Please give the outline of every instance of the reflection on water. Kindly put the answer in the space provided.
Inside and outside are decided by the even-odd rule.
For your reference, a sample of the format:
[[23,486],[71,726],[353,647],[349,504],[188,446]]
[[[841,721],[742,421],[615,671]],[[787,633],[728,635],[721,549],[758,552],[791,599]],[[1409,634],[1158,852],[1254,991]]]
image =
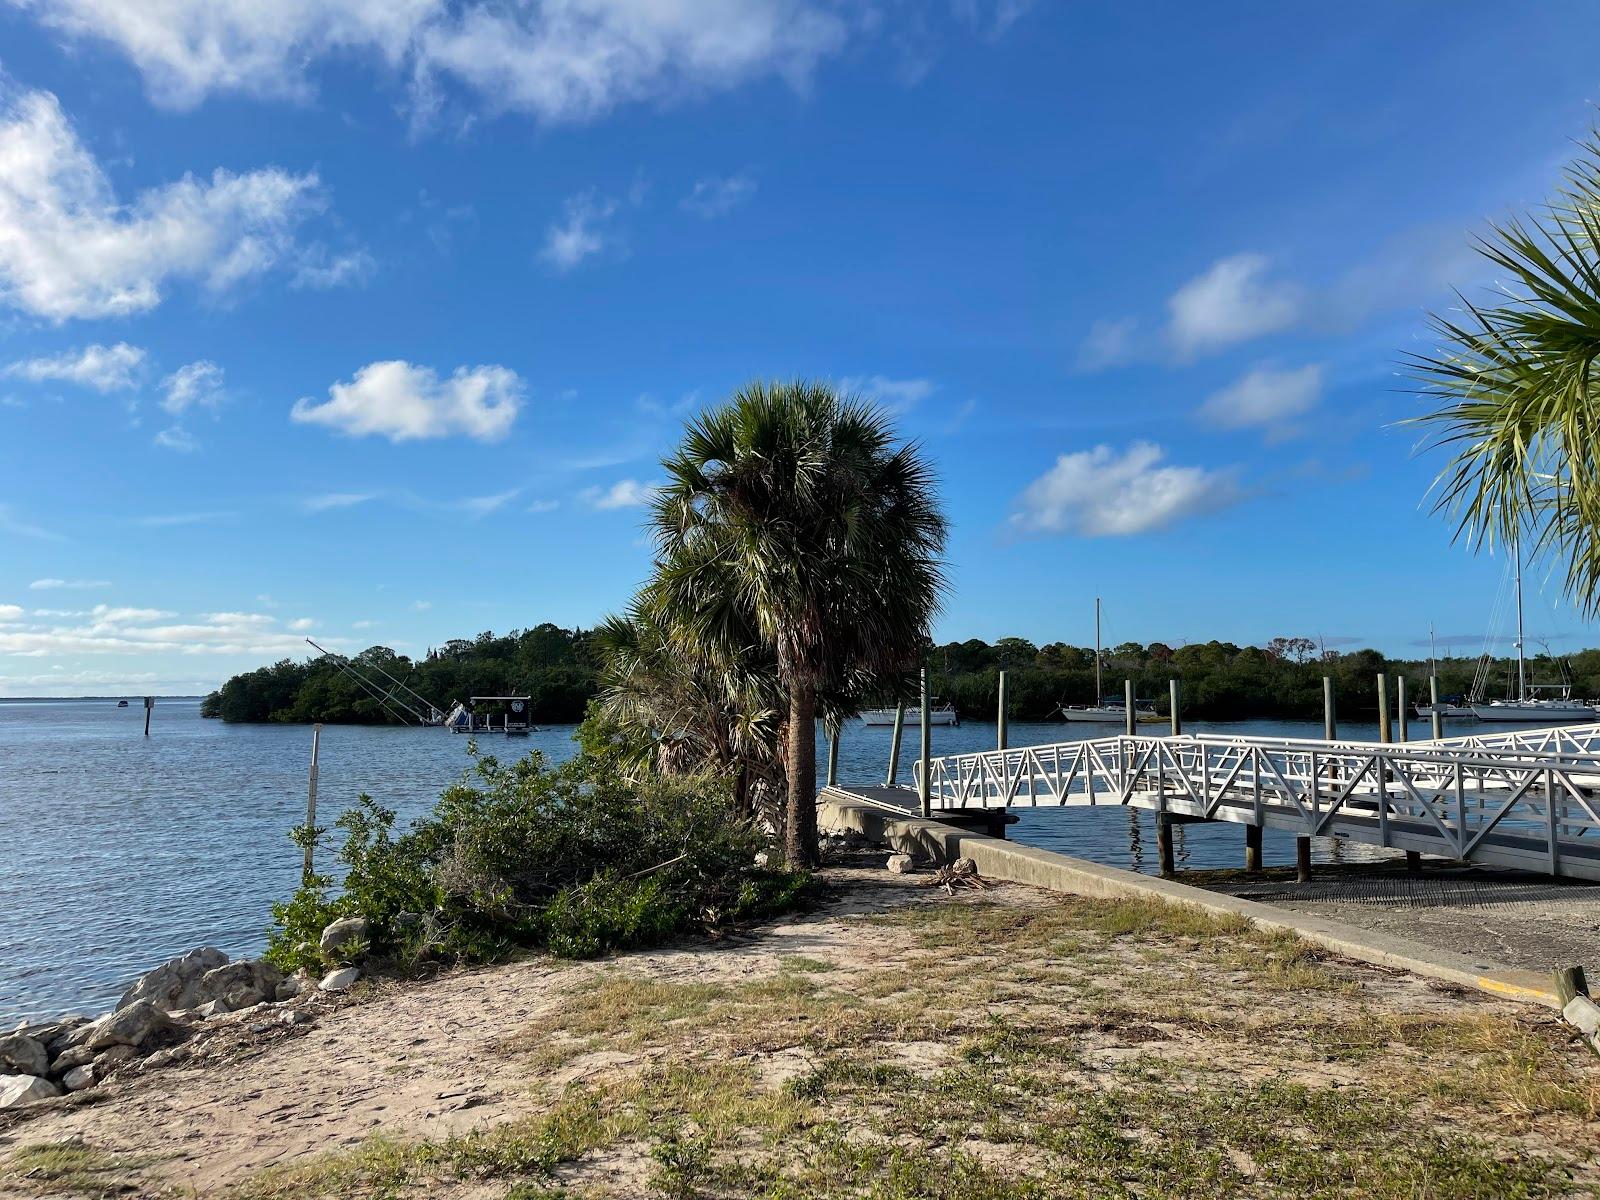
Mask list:
[[[0,702],[0,844],[11,849],[7,870],[0,873],[0,1025],[28,1015],[109,1008],[128,980],[155,963],[204,943],[233,954],[254,954],[263,948],[271,901],[288,896],[298,882],[300,855],[286,835],[303,817],[311,730],[302,726],[233,726],[199,719],[197,702],[162,700],[157,704],[150,739],[142,737],[143,708],[118,709],[109,701]],[[467,739],[438,730],[331,726],[324,730],[320,759],[319,823],[328,824],[364,790],[408,819],[428,810],[441,789],[468,765]],[[1153,817],[1115,807],[1021,810],[1012,838],[1114,865],[1147,870],[1145,846],[1153,844]],[[1242,831],[1231,825],[1180,825],[1174,832],[1180,866],[1222,866],[1242,863]],[[852,723],[841,740],[840,783],[883,783],[891,730]],[[487,738],[483,749],[509,757],[538,749],[559,760],[572,754],[571,727],[557,727],[523,739]],[[931,751],[941,755],[993,748],[993,726],[970,724],[933,730]],[[1017,723],[1009,731],[1012,746],[1107,735],[1107,727]],[[1320,724],[1248,721],[1209,729],[1280,736],[1320,736]],[[1268,830],[1263,845],[1269,862],[1292,862],[1293,838]],[[906,782],[919,749],[915,721],[908,727],[900,776]],[[1371,852],[1318,839],[1315,853],[1325,859]],[[1376,726],[1342,726],[1345,737],[1376,739]]]

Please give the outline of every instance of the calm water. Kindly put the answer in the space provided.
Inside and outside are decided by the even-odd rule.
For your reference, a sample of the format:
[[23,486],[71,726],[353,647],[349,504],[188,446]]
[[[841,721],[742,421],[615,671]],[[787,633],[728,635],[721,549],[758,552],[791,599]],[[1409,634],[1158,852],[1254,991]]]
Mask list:
[[[135,975],[166,958],[208,943],[235,955],[259,953],[264,944],[271,900],[288,896],[298,882],[300,853],[285,836],[303,818],[311,732],[308,727],[231,725],[199,719],[198,701],[158,700],[150,739],[142,737],[143,710],[100,701],[0,702],[0,845],[12,847],[0,883],[0,1028],[21,1018],[71,1011],[103,1012]],[[406,817],[420,815],[468,764],[467,739],[438,730],[329,726],[322,732],[318,823],[328,824],[364,790]],[[1146,869],[1155,844],[1152,818],[1115,808],[1022,810],[1011,837],[1115,865]],[[1229,826],[1179,826],[1175,848],[1185,866],[1237,865],[1242,857],[1242,833]],[[840,782],[882,782],[891,730],[856,726],[846,731],[841,748]],[[556,727],[524,739],[485,738],[484,750],[505,755],[538,749],[559,760],[572,753],[571,727]],[[932,731],[934,754],[992,748],[992,726],[970,723]],[[1106,727],[1019,723],[1010,730],[1013,746],[1116,732]],[[1318,737],[1321,727],[1305,723],[1250,722],[1188,728]],[[1266,831],[1268,861],[1292,861],[1293,839]],[[1362,848],[1317,841],[1321,858],[1352,857]],[[918,748],[915,726],[908,731],[902,764],[907,778]],[[1375,739],[1377,727],[1341,726],[1343,736]]]

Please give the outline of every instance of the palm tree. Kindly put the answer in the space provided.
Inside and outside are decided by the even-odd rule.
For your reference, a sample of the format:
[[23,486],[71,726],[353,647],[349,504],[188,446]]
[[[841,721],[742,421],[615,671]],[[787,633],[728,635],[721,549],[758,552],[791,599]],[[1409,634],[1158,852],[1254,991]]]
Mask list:
[[748,651],[770,650],[787,703],[785,855],[792,867],[817,863],[815,725],[821,698],[838,720],[864,692],[890,684],[900,687],[924,644],[944,586],[941,557],[947,532],[931,469],[917,445],[900,443],[885,413],[820,383],[753,383],[690,424],[678,453],[664,463],[669,478],[655,500],[653,518],[659,550],[656,584],[661,600],[690,635],[706,645],[734,646],[747,615],[761,643]]
[[1424,394],[1442,402],[1436,411],[1416,419],[1429,427],[1431,444],[1454,452],[1436,485],[1436,508],[1457,520],[1456,534],[1476,547],[1523,543],[1534,556],[1544,552],[1565,563],[1567,595],[1589,616],[1600,612],[1600,466],[1595,451],[1600,435],[1600,187],[1600,135],[1593,134],[1554,200],[1534,216],[1494,225],[1476,248],[1508,277],[1495,304],[1476,305],[1462,298],[1463,312],[1455,317],[1434,316],[1432,324],[1445,343],[1436,353],[1411,360]]

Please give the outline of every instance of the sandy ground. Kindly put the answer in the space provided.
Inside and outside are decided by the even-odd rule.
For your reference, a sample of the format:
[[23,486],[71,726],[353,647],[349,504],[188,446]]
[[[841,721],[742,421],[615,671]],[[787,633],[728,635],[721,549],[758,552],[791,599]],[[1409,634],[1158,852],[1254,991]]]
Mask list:
[[[264,1168],[306,1162],[323,1152],[354,1146],[378,1131],[408,1141],[493,1126],[549,1106],[553,1087],[639,1069],[639,1062],[684,1053],[683,1043],[633,1044],[563,1059],[528,1053],[550,1026],[570,1021],[588,993],[618,975],[670,984],[755,981],[776,976],[796,961],[820,962],[833,980],[905,978],[891,989],[914,988],[933,963],[949,966],[951,955],[898,924],[864,918],[909,906],[999,905],[1022,913],[1058,909],[1063,898],[1015,885],[948,896],[922,878],[898,879],[879,869],[830,871],[839,891],[823,909],[737,936],[598,963],[565,964],[542,958],[499,967],[453,972],[423,983],[378,986],[339,1001],[316,998],[310,1024],[252,1032],[249,1019],[235,1022],[187,1063],[112,1080],[94,1091],[0,1117],[0,1162],[17,1147],[75,1139],[99,1152],[136,1159],[122,1195],[215,1195]],[[1168,999],[1200,986],[1224,989],[1216,1021],[1271,1017],[1270,1001],[1249,995],[1249,969],[1202,978],[1170,947],[1123,936],[1067,972],[1059,951],[1040,950],[986,1003],[1010,1005],[1020,1019],[1063,1021],[1084,1064],[1105,1071],[1135,1056],[1166,1054],[1205,1063],[1219,1053],[1205,1044],[1208,1017],[1191,1027],[1149,1013],[1136,1020],[1069,1012],[1054,1002],[1026,1008],[1031,980],[1067,979],[1085,998],[1104,991],[1101,978],[1160,982]],[[1497,1013],[1547,1030],[1551,1017],[1402,974],[1354,963],[1334,962],[1339,987],[1359,996],[1363,1013],[1461,1018]],[[776,1034],[758,1053],[761,1074],[776,1083],[805,1069],[813,1057],[799,1034],[792,1045]],[[955,1044],[931,1033],[877,1049],[918,1070],[952,1059]],[[636,1145],[579,1166],[571,1179],[640,1180],[644,1156]],[[1307,1085],[1345,1086],[1368,1069],[1317,1057],[1295,1077]],[[1240,1077],[1280,1075],[1283,1053],[1262,1037],[1260,1063],[1238,1056]],[[981,976],[983,950],[967,945],[959,974],[947,974],[952,989]],[[29,1180],[0,1176],[0,1194],[56,1194]],[[1580,1047],[1555,1049],[1571,1072],[1592,1070]],[[965,1036],[984,1029],[985,1012],[975,1011],[965,1029],[960,1011],[945,1020]],[[1315,1003],[1334,1013],[1351,1002],[1337,990]],[[418,1194],[464,1196],[508,1194],[464,1187]],[[1541,1136],[1550,1145],[1574,1140],[1567,1125]]]
[[1320,867],[1310,884],[1296,884],[1291,871],[1275,870],[1262,879],[1248,879],[1231,872],[1219,880],[1208,873],[1185,874],[1182,881],[1330,919],[1517,968],[1547,972],[1570,965],[1586,965],[1590,971],[1600,971],[1600,885],[1556,881],[1519,873],[1490,871],[1427,859],[1421,876],[1408,876],[1400,866],[1378,868]]

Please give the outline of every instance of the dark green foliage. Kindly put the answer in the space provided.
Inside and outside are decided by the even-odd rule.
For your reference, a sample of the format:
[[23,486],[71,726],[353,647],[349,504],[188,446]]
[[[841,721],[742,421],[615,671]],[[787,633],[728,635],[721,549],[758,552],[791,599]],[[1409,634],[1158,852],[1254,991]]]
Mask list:
[[337,821],[345,840],[337,855],[345,873],[341,888],[319,876],[275,909],[268,958],[287,969],[324,967],[317,944],[322,927],[338,916],[359,915],[370,921],[372,953],[402,966],[428,961],[475,962],[504,958],[520,949],[545,947],[562,956],[589,957],[793,908],[804,896],[806,877],[757,867],[754,860],[767,841],[746,822],[731,818],[726,787],[703,778],[649,778],[625,784],[603,756],[586,753],[555,769],[538,752],[509,765],[483,755],[461,781],[445,791],[432,814],[397,834],[394,814],[365,797]]
[[[589,632],[544,625],[498,637],[486,632],[471,640],[453,639],[416,662],[385,647],[372,647],[355,656],[353,662],[381,668],[443,709],[474,694],[529,694],[532,720],[560,724],[580,720],[597,686]],[[287,660],[233,677],[203,701],[202,715],[232,722],[315,722],[370,724],[392,723],[397,719],[347,674],[326,658],[303,662]]]

